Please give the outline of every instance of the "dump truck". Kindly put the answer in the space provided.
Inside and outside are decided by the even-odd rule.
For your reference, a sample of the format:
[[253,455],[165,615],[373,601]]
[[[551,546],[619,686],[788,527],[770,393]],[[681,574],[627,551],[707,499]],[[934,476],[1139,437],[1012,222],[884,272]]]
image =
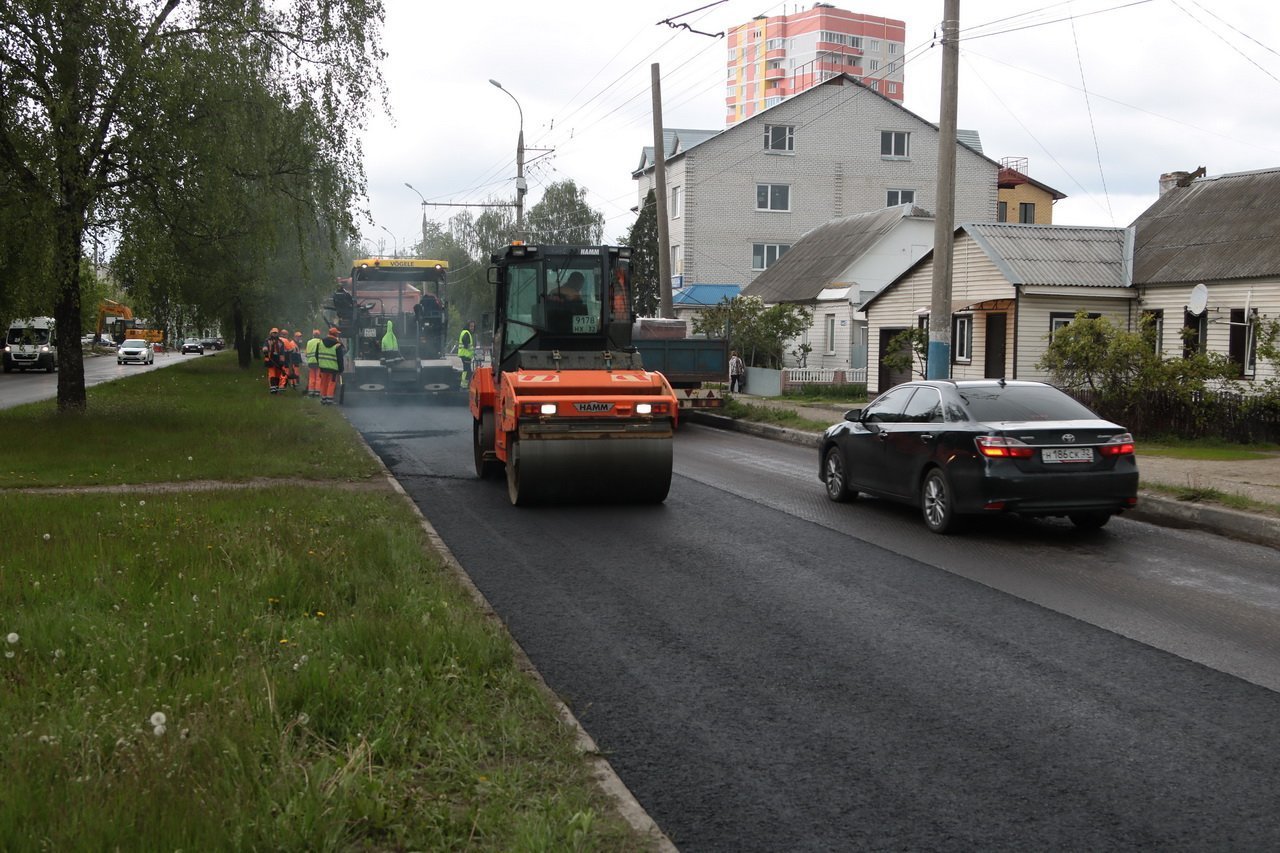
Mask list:
[[672,441],[680,410],[673,388],[660,373],[646,370],[632,342],[632,296],[629,247],[525,244],[518,242],[493,255],[488,280],[496,286],[492,363],[476,368],[469,387],[476,475],[495,478],[505,469],[509,499],[513,505],[594,500],[657,503],[668,497],[672,471]]
[[409,258],[366,258],[353,261],[350,279],[333,296],[328,307],[336,315],[347,349],[350,374],[344,377],[345,389],[386,393],[455,394],[461,402],[460,371],[448,354],[447,312],[442,293],[449,263],[444,260]]
[[682,410],[723,408],[728,377],[729,344],[727,340],[702,336],[689,338],[685,321],[678,319],[637,318],[633,325],[633,343],[641,355],[645,368],[662,373],[673,387]]

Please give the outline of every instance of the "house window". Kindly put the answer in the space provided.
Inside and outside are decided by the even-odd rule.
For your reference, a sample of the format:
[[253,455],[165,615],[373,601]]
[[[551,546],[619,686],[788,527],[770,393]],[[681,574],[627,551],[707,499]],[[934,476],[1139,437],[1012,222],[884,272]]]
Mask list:
[[1191,358],[1198,353],[1204,352],[1207,333],[1207,312],[1202,312],[1199,316],[1190,312],[1185,312],[1182,332],[1183,344],[1183,359]]
[[823,341],[824,353],[828,355],[835,355],[835,342],[836,314],[826,314],[824,317],[824,336]]
[[[1050,327],[1049,340],[1051,344],[1054,334],[1060,329],[1070,324],[1076,317],[1075,313],[1057,312],[1053,312],[1049,314],[1050,320]],[[1101,315],[1095,312],[1087,313],[1088,319],[1098,319]]]
[[953,363],[967,363],[971,362],[972,328],[972,315],[954,315],[952,322],[952,346],[951,350]]
[[1140,319],[1140,332],[1157,356],[1162,356],[1163,352],[1162,346],[1163,336],[1163,310],[1143,310]]
[[881,42],[877,39],[868,39],[867,44],[867,51],[872,52],[879,52],[881,49]]
[[683,250],[681,245],[673,245],[671,248],[671,275],[676,276],[683,275]]
[[1035,224],[1035,203],[1023,202],[1019,204],[1019,223],[1028,224]]
[[1251,317],[1247,317],[1244,309],[1230,309],[1230,319],[1228,353],[1228,359],[1236,368],[1240,376],[1250,378],[1254,376],[1256,368],[1254,346],[1254,325]]
[[755,243],[752,249],[752,269],[757,271],[767,269],[790,248],[790,244],[773,244]]
[[892,82],[888,82],[885,84],[886,92],[889,94],[897,94],[898,90],[898,86],[897,83]]
[[881,157],[891,159],[905,159],[909,157],[909,132],[897,131],[881,131]]
[[787,125],[765,125],[765,140],[764,144],[765,150],[771,151],[794,152],[794,127]]
[[766,41],[766,50],[778,50],[785,49],[785,38],[771,38]]
[[891,207],[900,204],[915,203],[915,192],[911,189],[889,189],[887,193],[887,199],[886,206]]
[[756,190],[757,194],[756,205],[756,210],[790,211],[789,198],[789,185],[783,184],[757,184]]
[[1008,222],[1008,203],[1005,201],[999,201],[998,203],[997,222]]
[[894,55],[898,53],[901,45],[898,43],[889,43],[888,47],[888,51],[890,55]]
[[680,218],[682,213],[682,187],[676,186],[671,189],[671,203],[670,218]]
[[878,59],[872,58],[867,60],[867,67],[869,71],[873,72],[879,70],[880,64]]

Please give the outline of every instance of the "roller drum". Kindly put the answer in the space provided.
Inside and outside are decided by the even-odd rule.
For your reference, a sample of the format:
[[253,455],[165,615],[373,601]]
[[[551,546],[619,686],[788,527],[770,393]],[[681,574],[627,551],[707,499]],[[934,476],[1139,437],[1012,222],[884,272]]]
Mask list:
[[507,464],[508,491],[511,503],[522,506],[541,503],[609,502],[630,503],[659,503],[666,499],[670,486],[673,460],[671,436],[660,437],[520,439],[511,447]]

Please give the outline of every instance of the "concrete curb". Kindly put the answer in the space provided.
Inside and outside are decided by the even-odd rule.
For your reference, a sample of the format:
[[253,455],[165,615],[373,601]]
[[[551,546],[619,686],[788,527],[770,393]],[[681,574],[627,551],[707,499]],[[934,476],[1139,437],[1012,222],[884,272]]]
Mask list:
[[[1280,519],[1257,515],[1215,505],[1175,500],[1147,491],[1139,491],[1139,506],[1124,513],[1125,517],[1173,528],[1202,530],[1230,538],[1275,548],[1280,546]],[[705,412],[693,411],[682,416],[689,421],[717,428],[731,430],[816,448],[820,434],[773,425],[750,422]]]
[[614,770],[593,739],[558,695],[550,688],[523,649],[510,633],[507,627],[411,497],[361,435],[357,431],[356,438],[379,466],[390,488],[400,495],[419,519],[419,524],[448,570],[468,593],[486,619],[499,627],[511,645],[518,668],[529,676],[554,707],[562,723],[574,731],[576,747],[586,757],[597,785],[615,802],[618,813],[633,829],[647,837],[653,845],[652,849],[661,853],[678,853],[678,849],[639,802]]

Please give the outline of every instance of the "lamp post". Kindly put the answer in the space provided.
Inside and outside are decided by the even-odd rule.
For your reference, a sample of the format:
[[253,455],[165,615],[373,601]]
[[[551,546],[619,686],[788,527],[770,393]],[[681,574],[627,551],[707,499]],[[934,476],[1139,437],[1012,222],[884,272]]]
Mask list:
[[380,225],[379,227],[391,236],[393,243],[393,258],[398,257],[398,243],[393,233],[385,226]]
[[516,191],[516,226],[517,234],[522,233],[523,223],[523,199],[527,186],[524,176],[524,159],[523,114],[520,103],[510,91],[505,89],[498,80],[490,79],[490,83],[508,95],[516,104],[519,114],[520,125],[517,146],[517,155],[516,162],[517,168]]
[[421,193],[409,183],[405,181],[404,185],[416,194],[420,198],[422,206],[422,218],[421,222],[422,242],[420,249],[424,257],[427,253],[427,228],[426,209],[427,203]]

